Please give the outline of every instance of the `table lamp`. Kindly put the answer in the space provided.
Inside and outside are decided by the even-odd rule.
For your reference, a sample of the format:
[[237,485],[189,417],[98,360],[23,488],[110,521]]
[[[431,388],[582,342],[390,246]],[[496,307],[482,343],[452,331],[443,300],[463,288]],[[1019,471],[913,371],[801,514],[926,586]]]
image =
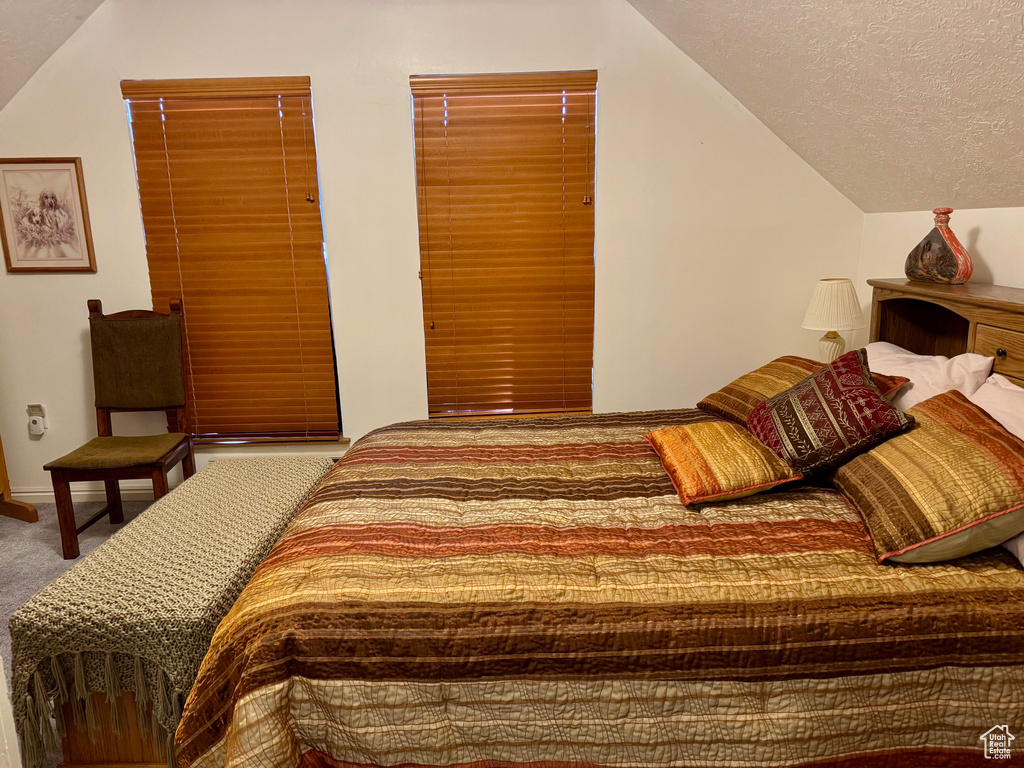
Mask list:
[[828,331],[819,339],[819,357],[822,362],[831,363],[845,351],[845,342],[838,332],[864,328],[865,324],[860,304],[852,281],[847,278],[825,278],[817,282],[802,327],[806,329]]

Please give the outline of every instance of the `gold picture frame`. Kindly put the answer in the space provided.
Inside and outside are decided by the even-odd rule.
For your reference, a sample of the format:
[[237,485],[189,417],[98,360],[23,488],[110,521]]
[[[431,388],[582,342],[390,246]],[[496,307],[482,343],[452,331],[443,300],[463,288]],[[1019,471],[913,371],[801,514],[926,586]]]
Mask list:
[[0,236],[8,273],[97,272],[87,205],[81,157],[69,158],[0,158]]

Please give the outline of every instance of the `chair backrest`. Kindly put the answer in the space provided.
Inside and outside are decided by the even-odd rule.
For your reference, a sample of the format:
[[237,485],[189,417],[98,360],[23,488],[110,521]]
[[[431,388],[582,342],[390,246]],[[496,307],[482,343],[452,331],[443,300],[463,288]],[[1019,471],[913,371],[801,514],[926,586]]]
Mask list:
[[163,314],[146,310],[130,310],[104,316],[100,300],[92,300],[88,302],[98,428],[101,436],[111,435],[110,413],[121,411],[167,411],[169,430],[180,431],[184,428],[185,390],[182,334],[183,320],[181,300],[175,299],[170,301],[170,314]]

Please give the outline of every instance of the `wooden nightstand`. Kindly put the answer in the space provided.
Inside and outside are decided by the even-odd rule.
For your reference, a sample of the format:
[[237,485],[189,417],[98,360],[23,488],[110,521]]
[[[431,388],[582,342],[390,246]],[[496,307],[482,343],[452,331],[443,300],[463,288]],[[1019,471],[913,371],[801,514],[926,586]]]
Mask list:
[[1024,387],[1024,289],[971,283],[956,286],[914,282],[904,279],[872,279],[867,281],[873,288],[873,298],[870,337],[872,341],[887,341],[917,353],[953,356],[967,351],[995,357],[994,370]]

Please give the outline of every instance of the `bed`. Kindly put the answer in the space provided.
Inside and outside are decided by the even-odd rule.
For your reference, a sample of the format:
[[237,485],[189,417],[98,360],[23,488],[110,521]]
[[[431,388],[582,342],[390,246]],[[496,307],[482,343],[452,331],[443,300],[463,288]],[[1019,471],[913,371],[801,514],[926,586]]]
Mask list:
[[[644,435],[659,427],[707,422],[706,412],[685,409],[642,413],[419,422],[388,426],[361,439],[325,478],[221,622],[184,709],[173,756],[181,766],[523,766],[859,767],[987,765],[980,738],[994,728],[1019,734],[1024,718],[1024,569],[1006,550],[992,549],[937,566],[878,565],[861,516],[825,482],[788,485],[749,498],[685,508]],[[927,354],[979,351],[994,335],[1011,353],[996,365],[1020,380],[1014,333],[1024,332],[1024,291],[976,286],[942,287],[875,280],[872,336]],[[99,742],[66,717],[65,743],[79,743],[86,763],[125,767],[159,761],[159,749],[128,757],[138,735],[112,736],[100,707]],[[124,710],[134,711],[130,681],[122,681]]]
[[999,548],[929,566],[878,565],[864,523],[844,497],[826,485],[808,483],[698,508],[685,508],[643,435],[660,427],[710,420],[702,411],[688,410],[521,419],[414,422],[387,427],[362,438],[325,478],[219,626],[176,734],[177,759],[182,767],[226,766],[836,766],[987,765],[979,738],[996,725],[1019,728],[1024,714],[1024,568]]

